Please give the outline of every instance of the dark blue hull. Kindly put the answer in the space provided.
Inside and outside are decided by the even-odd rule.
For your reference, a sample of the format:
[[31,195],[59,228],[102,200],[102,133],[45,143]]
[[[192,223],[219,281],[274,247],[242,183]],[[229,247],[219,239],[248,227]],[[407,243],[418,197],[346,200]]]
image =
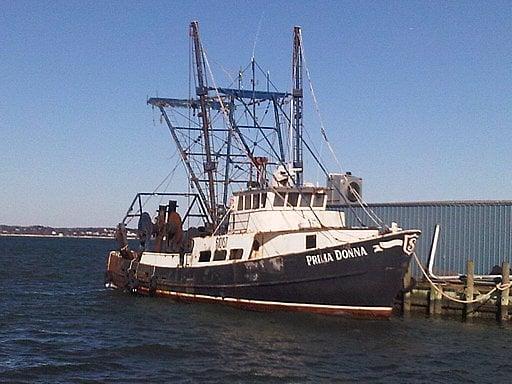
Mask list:
[[373,316],[386,317],[390,315],[394,299],[401,289],[404,275],[408,267],[415,240],[419,236],[419,231],[407,231],[336,247],[295,254],[290,254],[257,260],[251,260],[213,266],[166,268],[149,266],[111,254],[108,269],[109,279],[114,286],[146,295],[169,296],[182,301],[195,301],[218,302],[247,308],[265,310],[289,310],[335,314],[351,314],[359,316]]

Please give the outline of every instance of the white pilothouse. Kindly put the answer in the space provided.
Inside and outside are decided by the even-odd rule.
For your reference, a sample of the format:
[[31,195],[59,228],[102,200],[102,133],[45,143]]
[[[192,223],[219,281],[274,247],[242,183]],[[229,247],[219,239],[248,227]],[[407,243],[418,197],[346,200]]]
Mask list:
[[171,267],[185,266],[189,267],[224,264],[239,261],[253,260],[308,251],[314,254],[319,250],[337,245],[341,245],[378,236],[380,232],[376,229],[350,229],[346,228],[344,211],[328,210],[326,206],[328,194],[327,188],[305,187],[300,189],[279,187],[272,190],[251,190],[235,193],[228,215],[225,231],[221,234],[194,238],[192,252],[185,253],[182,259],[179,253],[142,252],[141,264]]

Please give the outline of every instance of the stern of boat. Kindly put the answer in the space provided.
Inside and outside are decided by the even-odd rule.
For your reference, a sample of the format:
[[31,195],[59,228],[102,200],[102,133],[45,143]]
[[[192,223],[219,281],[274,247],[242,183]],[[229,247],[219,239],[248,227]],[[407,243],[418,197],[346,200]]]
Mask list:
[[122,256],[120,251],[112,251],[107,255],[105,278],[105,287],[115,289],[123,289],[127,286],[129,282],[129,275],[130,267],[133,261],[127,259]]

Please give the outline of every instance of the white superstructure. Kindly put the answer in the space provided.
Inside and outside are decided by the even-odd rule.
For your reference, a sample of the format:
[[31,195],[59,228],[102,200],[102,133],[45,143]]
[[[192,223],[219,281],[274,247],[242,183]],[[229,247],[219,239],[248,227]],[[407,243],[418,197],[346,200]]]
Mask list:
[[312,252],[316,250],[370,238],[378,235],[378,229],[350,229],[345,227],[345,212],[326,209],[328,189],[312,187],[293,188],[287,187],[275,187],[270,189],[241,191],[234,194],[225,224],[227,228],[222,235],[211,235],[194,238],[192,251],[180,259],[178,254],[144,252],[141,260],[142,264],[166,267],[215,265],[303,252],[308,250]]

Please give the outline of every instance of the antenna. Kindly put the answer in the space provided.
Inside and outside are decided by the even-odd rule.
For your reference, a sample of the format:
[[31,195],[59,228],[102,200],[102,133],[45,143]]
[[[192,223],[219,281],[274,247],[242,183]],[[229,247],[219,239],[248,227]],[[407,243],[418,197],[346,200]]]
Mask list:
[[263,11],[260,17],[256,34],[253,45],[252,55],[251,58],[254,59],[255,57],[255,51],[257,42],[261,28],[263,19],[265,12]]

